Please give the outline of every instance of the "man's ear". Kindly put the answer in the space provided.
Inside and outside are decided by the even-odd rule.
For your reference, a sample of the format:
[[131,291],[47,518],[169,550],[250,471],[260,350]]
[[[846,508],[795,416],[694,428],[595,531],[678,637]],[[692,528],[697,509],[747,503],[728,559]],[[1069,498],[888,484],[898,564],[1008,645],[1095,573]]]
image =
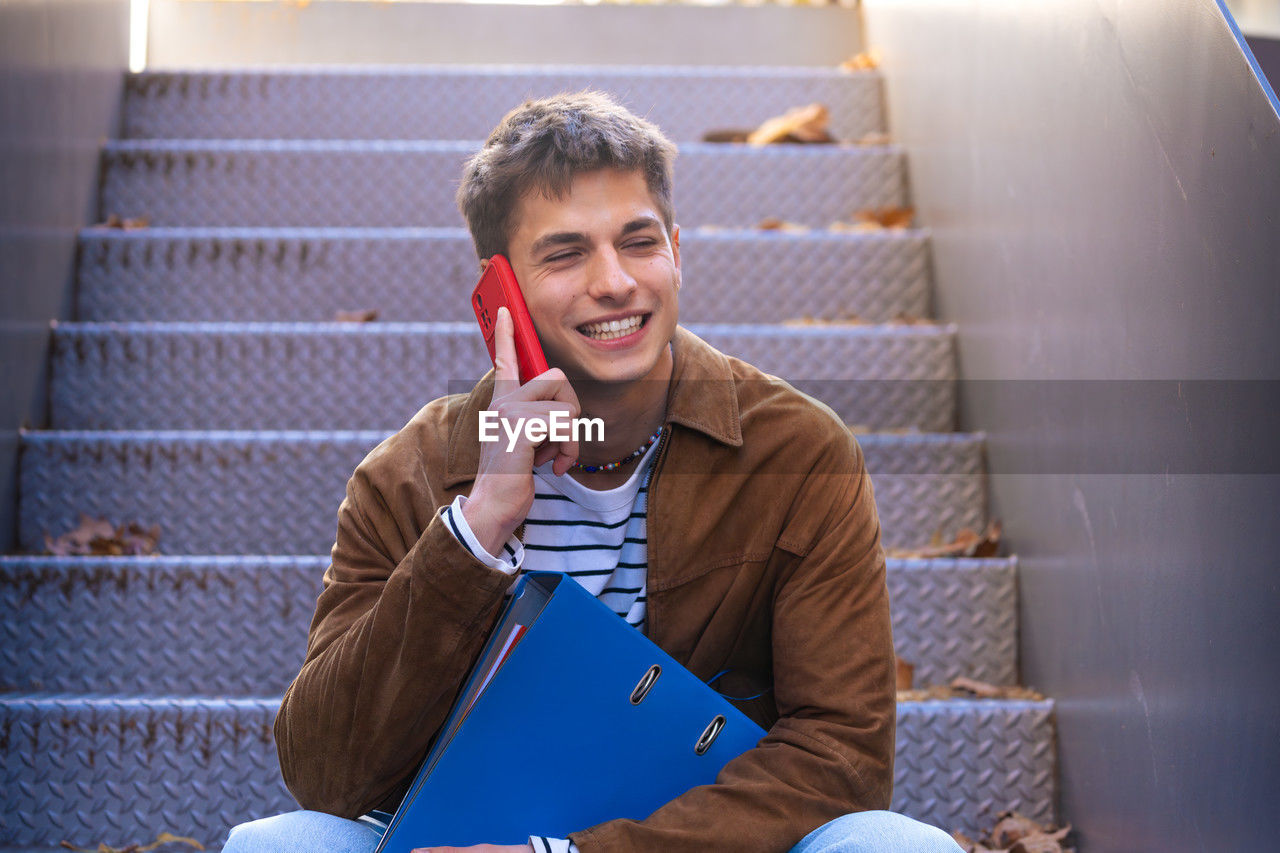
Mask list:
[[672,230],[672,239],[673,255],[676,271],[676,288],[678,291],[682,283],[682,278],[681,261],[679,247],[679,242],[680,230],[678,224],[674,224]]
[[479,261],[480,268],[481,274],[486,270],[490,260],[486,258]]

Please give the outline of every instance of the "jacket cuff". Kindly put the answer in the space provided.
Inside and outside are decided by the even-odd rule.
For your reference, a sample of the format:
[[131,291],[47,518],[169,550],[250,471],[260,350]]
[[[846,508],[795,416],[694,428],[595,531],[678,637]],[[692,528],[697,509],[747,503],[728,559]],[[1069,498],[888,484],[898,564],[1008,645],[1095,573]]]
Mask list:
[[408,568],[413,574],[416,583],[424,581],[431,586],[433,593],[444,596],[457,608],[454,613],[484,613],[497,595],[499,600],[512,584],[511,574],[484,564],[457,539],[442,516],[436,514],[406,556],[401,568]]
[[514,535],[509,538],[500,555],[494,556],[488,552],[475,536],[466,519],[463,509],[466,505],[467,497],[459,494],[451,504],[441,509],[439,513],[454,536],[481,563],[512,576],[519,570],[524,558],[524,549],[522,543]]

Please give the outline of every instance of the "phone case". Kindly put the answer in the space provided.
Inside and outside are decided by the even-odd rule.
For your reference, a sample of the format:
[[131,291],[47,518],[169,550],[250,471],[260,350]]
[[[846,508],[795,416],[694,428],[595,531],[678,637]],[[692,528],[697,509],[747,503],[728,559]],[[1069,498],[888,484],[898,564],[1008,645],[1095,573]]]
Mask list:
[[471,297],[473,308],[492,362],[495,358],[495,326],[498,309],[505,305],[512,316],[520,384],[524,384],[549,369],[518,283],[507,259],[501,255],[494,255],[489,261]]

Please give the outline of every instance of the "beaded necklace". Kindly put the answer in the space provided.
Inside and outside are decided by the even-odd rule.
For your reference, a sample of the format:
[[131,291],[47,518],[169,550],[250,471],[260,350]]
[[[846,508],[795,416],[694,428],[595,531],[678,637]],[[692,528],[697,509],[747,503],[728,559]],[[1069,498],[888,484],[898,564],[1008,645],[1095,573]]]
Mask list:
[[649,437],[643,445],[621,460],[601,465],[590,465],[579,463],[572,464],[571,469],[579,469],[587,473],[608,472],[624,465],[645,453],[659,438],[663,430],[663,426],[660,427]]

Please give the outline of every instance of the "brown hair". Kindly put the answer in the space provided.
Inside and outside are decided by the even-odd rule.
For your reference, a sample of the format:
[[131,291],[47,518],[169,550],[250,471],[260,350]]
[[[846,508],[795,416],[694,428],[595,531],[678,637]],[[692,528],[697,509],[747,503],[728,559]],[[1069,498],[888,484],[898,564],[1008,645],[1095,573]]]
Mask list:
[[673,229],[672,166],[677,147],[653,124],[638,117],[602,92],[588,90],[528,101],[507,114],[489,136],[482,149],[467,162],[456,198],[459,208],[466,219],[479,257],[483,259],[507,251],[514,212],[521,197],[533,189],[553,198],[563,198],[576,174],[609,167],[626,171],[641,170],[669,234]]

